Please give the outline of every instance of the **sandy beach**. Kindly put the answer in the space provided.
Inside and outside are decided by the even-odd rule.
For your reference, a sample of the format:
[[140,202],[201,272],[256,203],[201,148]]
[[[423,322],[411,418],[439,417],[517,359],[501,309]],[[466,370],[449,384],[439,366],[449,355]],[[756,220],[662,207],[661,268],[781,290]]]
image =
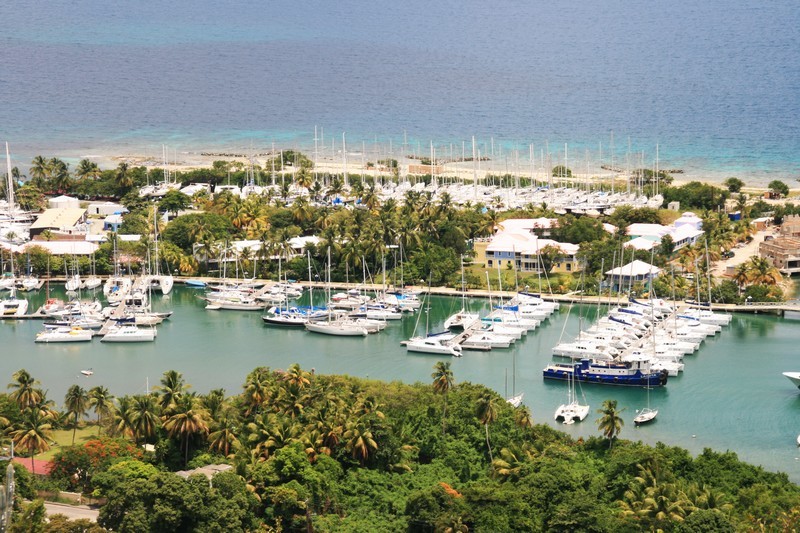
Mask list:
[[[548,183],[547,171],[537,164],[532,173],[529,165],[520,164],[517,168],[511,168],[503,161],[482,160],[474,166],[471,161],[437,162],[438,176],[446,180],[464,180],[470,183],[476,176],[480,181],[487,177],[509,174],[523,178],[533,177],[540,183]],[[111,149],[92,150],[80,155],[62,153],[58,156],[75,163],[84,157],[94,161],[103,169],[114,168],[123,162],[131,166],[143,166],[153,169],[164,169],[163,154],[143,151],[132,152],[126,149]],[[199,150],[195,151],[169,151],[167,166],[171,172],[178,173],[203,168],[210,168],[214,161],[222,160],[239,162],[243,165],[250,165],[251,156],[235,150]],[[319,172],[342,173],[345,167],[348,173],[370,176],[389,176],[389,171],[373,168],[367,168],[367,164],[388,155],[363,154],[359,151],[348,151],[346,163],[340,152],[334,156],[329,153],[318,156],[314,166]],[[737,175],[745,184],[741,192],[751,195],[760,195],[768,189],[768,183],[774,179],[780,179],[790,186],[790,196],[800,196],[800,181],[794,178],[757,175],[751,176]],[[566,182],[595,183],[601,182],[623,184],[625,175],[596,167],[587,173],[573,169],[573,177],[567,181],[552,177],[550,183]],[[685,171],[673,175],[672,186],[681,186],[694,180],[720,186],[730,175],[712,171]],[[401,175],[408,175],[410,166],[419,165],[419,160],[394,156],[399,162]],[[268,162],[272,156],[269,151],[254,155],[251,160],[268,171]],[[298,149],[314,160],[313,148],[309,150]],[[280,152],[276,146],[276,155]]]

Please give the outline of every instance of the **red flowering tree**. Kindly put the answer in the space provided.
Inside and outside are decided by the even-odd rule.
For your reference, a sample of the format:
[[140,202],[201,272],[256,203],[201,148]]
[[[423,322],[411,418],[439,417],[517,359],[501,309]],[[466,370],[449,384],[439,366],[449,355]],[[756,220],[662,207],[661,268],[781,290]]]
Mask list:
[[97,439],[89,440],[84,445],[66,447],[55,455],[50,475],[53,480],[60,481],[65,481],[70,490],[79,490],[83,492],[92,492],[91,479],[96,473],[104,471],[119,458],[129,458],[140,459],[143,454],[142,450],[126,440],[101,437]]

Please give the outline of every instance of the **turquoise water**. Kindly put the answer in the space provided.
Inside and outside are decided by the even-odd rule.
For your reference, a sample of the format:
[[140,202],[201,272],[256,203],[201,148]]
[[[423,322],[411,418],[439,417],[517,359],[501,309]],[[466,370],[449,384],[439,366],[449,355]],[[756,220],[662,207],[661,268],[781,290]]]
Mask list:
[[[509,350],[471,352],[451,361],[456,380],[482,383],[505,395],[522,392],[536,422],[551,424],[576,437],[596,435],[596,411],[604,399],[615,398],[626,411],[622,437],[651,443],[662,442],[683,446],[696,453],[706,447],[736,451],[741,458],[774,470],[786,471],[793,480],[800,482],[800,461],[795,439],[800,430],[800,392],[780,373],[800,370],[796,342],[800,322],[767,315],[736,315],[724,332],[706,341],[695,355],[685,357],[686,370],[681,377],[671,378],[666,388],[651,391],[651,406],[660,409],[656,423],[638,429],[631,423],[636,409],[646,406],[646,391],[590,385],[581,388],[592,410],[585,422],[571,426],[555,425],[551,416],[567,396],[564,383],[545,382],[540,375],[544,366],[551,361],[550,350],[561,338],[568,339],[577,334],[580,322],[592,321],[598,310],[593,306],[565,307]],[[258,312],[206,311],[197,291],[178,286],[169,297],[154,297],[154,307],[175,310],[173,318],[159,327],[156,342],[131,345],[101,344],[98,339],[87,345],[34,345],[33,338],[42,325],[38,320],[0,323],[0,345],[4,346],[0,364],[0,379],[10,383],[12,373],[23,367],[32,373],[60,406],[67,388],[75,382],[87,388],[103,383],[116,395],[138,393],[157,385],[162,373],[171,369],[179,370],[195,391],[204,392],[221,386],[230,394],[238,393],[247,373],[257,366],[284,368],[296,362],[306,369],[386,380],[428,383],[437,356],[407,353],[399,342],[425,329],[425,314],[390,323],[385,332],[365,338],[338,338],[264,326]],[[460,300],[434,296],[428,320],[430,331],[439,331],[446,316],[460,308]],[[490,307],[487,300],[467,300],[471,309],[485,311]],[[95,373],[89,378],[79,375],[79,370],[91,367]],[[40,304],[45,295],[30,295],[32,305]]]
[[440,155],[476,135],[485,156],[494,140],[496,164],[513,166],[516,147],[524,160],[531,142],[560,162],[567,142],[573,167],[585,168],[584,159],[610,164],[612,131],[615,163],[622,166],[630,143],[634,164],[652,165],[658,143],[662,166],[718,175],[742,174],[793,181],[800,173],[800,56],[796,53],[800,27],[800,11],[793,0],[758,3],[712,1],[531,3],[441,2],[306,2],[237,0],[232,2],[136,2],[122,7],[112,1],[5,2],[0,30],[0,55],[4,68],[0,88],[6,96],[0,110],[3,138],[11,142],[15,163],[25,167],[36,154],[78,157],[104,150],[143,153],[159,159],[164,142],[177,152],[212,150],[264,151],[274,141],[286,146],[313,147],[314,126],[325,129],[324,148],[333,156],[332,139],[340,147],[342,131],[347,133],[351,149],[377,141],[385,152],[391,139],[396,154],[407,133],[408,152],[433,140]]

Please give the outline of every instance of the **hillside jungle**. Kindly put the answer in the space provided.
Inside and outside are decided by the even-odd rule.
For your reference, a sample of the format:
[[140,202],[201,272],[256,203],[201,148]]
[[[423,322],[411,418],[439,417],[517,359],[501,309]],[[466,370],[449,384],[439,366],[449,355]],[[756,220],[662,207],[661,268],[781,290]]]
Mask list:
[[[785,476],[739,461],[735,453],[705,450],[695,458],[684,449],[624,440],[628,431],[614,400],[607,400],[594,416],[598,435],[583,442],[535,422],[543,414],[512,406],[487,387],[459,381],[445,362],[434,365],[430,381],[411,385],[313,373],[294,365],[285,370],[256,368],[246,378],[240,391],[229,394],[220,389],[198,394],[177,371],[167,371],[151,393],[116,397],[105,386],[68,388],[60,411],[44,385],[23,369],[15,373],[0,401],[4,434],[15,443],[15,452],[32,459],[50,453],[53,465],[49,478],[33,477],[18,463],[12,532],[314,531],[318,532],[615,531],[793,531],[800,527],[800,489]],[[46,523],[40,494],[56,495],[65,490],[80,493],[99,510],[98,524],[56,516]],[[207,465],[231,465],[211,478],[189,471]],[[57,432],[65,442],[54,450],[48,450]],[[189,470],[187,479],[174,472]]]

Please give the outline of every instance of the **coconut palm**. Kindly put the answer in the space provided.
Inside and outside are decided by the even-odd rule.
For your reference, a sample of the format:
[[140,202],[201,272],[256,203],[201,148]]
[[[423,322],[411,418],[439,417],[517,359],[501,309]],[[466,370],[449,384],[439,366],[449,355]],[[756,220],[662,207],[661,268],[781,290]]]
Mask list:
[[75,175],[79,178],[96,179],[100,177],[101,171],[96,163],[87,159],[82,159],[78,164],[75,170]]
[[237,449],[240,445],[240,441],[236,435],[237,425],[236,419],[230,416],[224,416],[216,425],[214,431],[209,433],[209,448],[213,451],[220,453],[227,457],[230,455],[231,451]]
[[609,449],[612,446],[614,438],[621,432],[624,422],[620,415],[626,409],[617,410],[617,401],[608,399],[603,402],[603,407],[596,411],[603,416],[596,420],[598,428],[609,441]]
[[434,367],[434,372],[430,375],[433,379],[433,389],[435,393],[444,395],[444,405],[442,419],[442,430],[444,436],[446,429],[447,399],[449,390],[454,387],[455,383],[453,373],[450,368],[451,362],[443,362],[439,361]]
[[159,388],[160,393],[159,404],[160,408],[164,411],[168,411],[179,399],[184,393],[186,388],[189,388],[185,384],[182,374],[174,370],[169,370],[162,375],[161,384]]
[[117,168],[116,174],[117,184],[120,188],[126,189],[132,187],[133,183],[133,180],[130,174],[128,164],[125,162],[120,162]]
[[200,404],[199,399],[194,393],[180,395],[173,405],[169,415],[165,416],[163,425],[170,438],[177,438],[181,440],[184,451],[184,466],[188,461],[189,441],[191,437],[198,434],[203,435],[207,435],[209,430],[207,420],[207,413]]
[[359,460],[362,467],[370,457],[370,453],[378,449],[378,445],[370,429],[366,426],[362,420],[357,420],[346,424],[346,428],[343,436],[346,441],[346,449],[351,453],[353,457]]
[[30,184],[42,190],[46,190],[47,184],[47,180],[49,179],[51,170],[49,165],[49,161],[39,154],[33,159],[29,170],[31,179]]
[[36,409],[28,409],[23,412],[20,421],[10,435],[11,435],[15,448],[31,454],[31,471],[34,472],[34,458],[36,454],[46,451],[50,449],[50,443],[53,439],[51,420],[42,416],[40,411]]
[[66,413],[68,417],[74,417],[73,424],[72,444],[74,445],[76,432],[79,421],[87,412],[89,404],[89,397],[85,389],[77,385],[72,385],[68,390],[65,396],[65,403]]
[[52,188],[54,188],[57,192],[62,193],[68,191],[71,185],[71,178],[68,167],[68,164],[57,158],[52,158],[50,161],[51,177]]
[[735,269],[733,279],[738,285],[740,290],[747,285],[750,280],[750,269],[748,263],[742,263],[737,265]]
[[32,407],[40,402],[43,396],[42,391],[36,387],[41,383],[29,374],[25,369],[21,369],[13,374],[12,379],[15,381],[8,385],[8,389],[14,389],[10,396],[13,401],[17,404],[21,411]]
[[89,398],[89,407],[93,408],[96,415],[98,428],[101,426],[102,419],[112,414],[114,407],[114,396],[110,394],[109,390],[103,386],[97,386],[89,390],[88,394]]
[[117,406],[113,413],[113,419],[110,428],[111,435],[119,435],[127,438],[134,439],[134,427],[133,420],[131,419],[133,412],[132,408],[134,401],[133,397],[129,396],[124,396],[117,399]]
[[128,409],[127,416],[130,426],[130,433],[137,444],[142,441],[146,442],[155,436],[160,424],[159,411],[159,407],[153,395],[137,395],[132,400]]
[[518,427],[528,429],[532,427],[532,416],[529,407],[525,405],[521,405],[514,409],[514,422]]
[[490,464],[493,460],[492,451],[489,436],[489,425],[495,421],[498,416],[497,397],[493,394],[489,392],[485,392],[478,400],[477,405],[477,416],[479,420],[484,426],[487,446],[490,458]]
[[243,403],[245,409],[244,416],[249,417],[253,414],[260,411],[261,407],[269,398],[270,392],[269,368],[259,367],[249,373],[244,384]]
[[762,285],[776,285],[781,281],[782,277],[779,270],[772,265],[768,259],[757,256],[753,256],[748,263],[749,273],[749,278],[752,283]]

